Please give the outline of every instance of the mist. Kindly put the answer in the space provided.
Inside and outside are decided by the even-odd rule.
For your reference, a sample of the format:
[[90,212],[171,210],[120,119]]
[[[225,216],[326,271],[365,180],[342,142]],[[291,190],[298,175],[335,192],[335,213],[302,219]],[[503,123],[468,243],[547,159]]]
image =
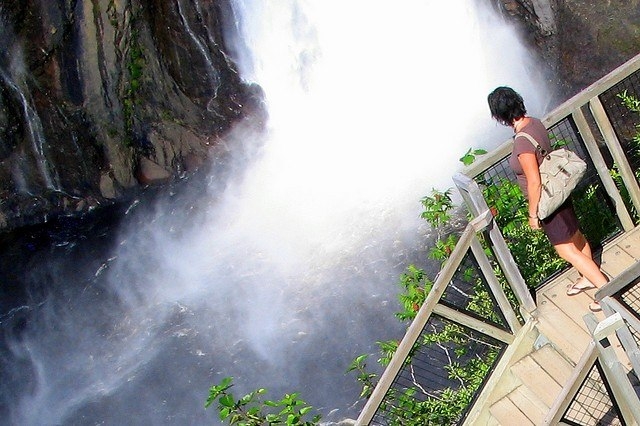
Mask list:
[[216,424],[216,409],[203,410],[209,386],[233,375],[237,395],[263,386],[272,400],[295,390],[330,421],[357,417],[359,388],[354,376],[344,374],[351,360],[361,353],[376,353],[375,341],[401,338],[404,327],[395,318],[398,277],[411,262],[426,267],[430,231],[420,218],[420,199],[434,188],[447,189],[463,155],[470,147],[492,149],[511,134],[491,121],[485,97],[497,85],[510,85],[523,94],[530,114],[541,116],[548,108],[545,78],[507,23],[472,0],[449,2],[406,0],[394,2],[343,0],[234,0],[236,26],[229,29],[241,76],[263,87],[269,117],[264,134],[239,124],[226,139],[230,150],[225,172],[181,183],[169,194],[132,203],[117,228],[54,245],[45,261],[33,260],[34,268],[25,273],[25,303],[2,317],[4,336],[2,406],[12,424]]

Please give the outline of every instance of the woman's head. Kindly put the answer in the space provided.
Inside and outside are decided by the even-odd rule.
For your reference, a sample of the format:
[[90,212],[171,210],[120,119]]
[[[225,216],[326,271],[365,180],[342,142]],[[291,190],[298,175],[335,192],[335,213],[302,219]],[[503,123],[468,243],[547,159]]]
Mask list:
[[493,118],[497,120],[498,122],[507,126],[512,126],[514,121],[526,115],[526,110],[523,99],[520,95],[511,88],[502,86],[497,88],[492,92],[488,96],[489,107]]

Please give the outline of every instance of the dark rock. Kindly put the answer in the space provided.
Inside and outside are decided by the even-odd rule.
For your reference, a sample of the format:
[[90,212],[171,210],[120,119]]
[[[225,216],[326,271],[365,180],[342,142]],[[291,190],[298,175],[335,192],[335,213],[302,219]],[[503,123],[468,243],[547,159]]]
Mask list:
[[0,192],[2,196],[0,229],[10,229],[28,223],[37,223],[55,212],[74,213],[78,204],[60,201],[66,196],[94,201],[85,205],[116,201],[143,184],[163,182],[198,168],[207,156],[211,144],[222,139],[233,123],[252,114],[261,114],[256,90],[242,82],[227,54],[223,36],[228,7],[227,0],[200,0],[197,4],[186,0],[167,2],[144,0],[117,2],[110,0],[62,1],[37,0],[22,2],[0,0],[0,43],[7,47],[0,52]]
[[[628,60],[640,53],[640,2],[636,0],[617,2],[613,6],[610,1],[594,0],[494,0],[500,10],[519,27],[525,41],[529,43],[533,50],[538,52],[542,61],[546,64],[549,70],[549,75],[557,85],[559,101],[574,95]],[[552,13],[552,18],[546,15]]]
[[168,170],[148,158],[142,157],[139,164],[137,176],[139,182],[144,185],[152,185],[166,183],[169,181],[172,175]]

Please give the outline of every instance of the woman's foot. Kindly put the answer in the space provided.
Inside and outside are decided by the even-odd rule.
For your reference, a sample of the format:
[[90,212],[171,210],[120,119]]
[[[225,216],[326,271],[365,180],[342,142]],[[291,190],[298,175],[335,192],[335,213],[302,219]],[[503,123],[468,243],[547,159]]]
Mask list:
[[598,312],[602,311],[601,305],[596,301],[589,303],[589,309],[593,312]]
[[567,288],[566,294],[569,296],[573,296],[578,294],[586,290],[593,289],[597,287],[583,276],[580,276],[574,283]]

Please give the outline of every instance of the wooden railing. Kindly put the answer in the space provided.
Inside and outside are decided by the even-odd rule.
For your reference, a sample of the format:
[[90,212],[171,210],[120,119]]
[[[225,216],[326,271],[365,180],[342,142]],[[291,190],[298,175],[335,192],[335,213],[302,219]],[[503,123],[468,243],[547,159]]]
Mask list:
[[[454,249],[439,274],[431,290],[399,345],[390,363],[382,375],[373,393],[368,400],[357,421],[357,425],[366,425],[370,423],[393,382],[403,367],[414,345],[432,314],[438,315],[490,336],[507,344],[512,343],[517,332],[521,327],[518,317],[508,300],[494,272],[490,262],[478,238],[477,234],[488,228],[492,228],[493,217],[489,209],[486,209],[467,225]],[[462,260],[470,249],[476,258],[506,319],[511,329],[511,334],[482,321],[449,308],[439,302]],[[519,295],[522,303],[532,309],[536,306],[529,293]]]
[[[477,237],[478,233],[485,232],[489,235],[490,244],[503,273],[519,303],[520,315],[526,320],[536,307],[528,289],[510,253],[475,180],[496,164],[504,160],[510,155],[513,142],[512,138],[476,161],[453,178],[473,218],[463,233],[455,249],[439,274],[430,293],[406,333],[393,357],[357,420],[358,425],[370,424],[397,376],[402,370],[412,349],[430,317],[436,314],[491,336],[508,344],[512,342],[521,325],[507,299]],[[569,120],[577,130],[575,137],[583,143],[624,231],[629,231],[635,227],[632,215],[604,157],[599,141],[607,148],[624,185],[626,194],[633,208],[640,213],[640,187],[631,166],[601,98],[602,94],[640,71],[640,54],[614,71],[565,102],[543,118],[543,122],[549,129],[563,121]],[[508,321],[512,333],[506,333],[474,318],[450,310],[439,302],[463,257],[470,250],[472,251],[493,294]],[[618,312],[625,315],[607,294],[598,292],[606,313]],[[640,371],[640,351],[629,346],[636,371]],[[594,343],[593,352],[585,355],[585,363],[597,356],[596,349],[603,357],[601,348]],[[552,420],[565,400],[558,403],[558,409],[550,415]],[[640,319],[631,320],[640,329]],[[633,338],[628,335],[624,338],[630,344]],[[581,375],[578,371],[575,375],[577,380]],[[636,97],[640,91],[638,86]]]

